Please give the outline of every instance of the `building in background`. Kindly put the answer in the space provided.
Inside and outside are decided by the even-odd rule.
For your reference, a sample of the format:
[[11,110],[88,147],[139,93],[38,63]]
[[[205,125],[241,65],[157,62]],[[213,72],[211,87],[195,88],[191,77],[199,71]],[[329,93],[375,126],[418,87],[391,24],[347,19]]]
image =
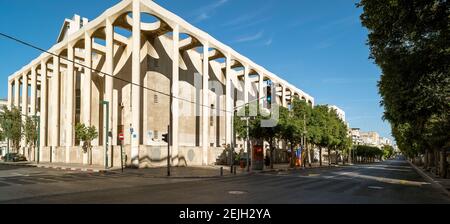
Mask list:
[[[92,161],[94,165],[117,166],[120,162],[120,143],[129,158],[127,165],[138,167],[165,166],[167,156],[172,158],[172,164],[176,166],[207,165],[213,164],[227,145],[238,145],[233,136],[233,110],[250,102],[263,104],[270,98],[266,83],[273,83],[275,87],[270,100],[288,108],[295,97],[314,107],[314,98],[221,42],[150,0],[123,0],[91,21],[76,15],[64,21],[56,44],[48,51],[52,53],[43,53],[8,78],[8,106],[21,108],[22,114],[30,116],[40,115],[40,161],[53,162],[88,164],[88,155],[81,150],[80,141],[76,138],[74,128],[77,123],[93,126],[99,131],[99,137],[93,141]],[[167,145],[160,137],[169,131],[171,142],[171,155],[167,155]],[[124,142],[118,140],[119,132],[123,134]],[[23,151],[27,148],[23,139],[21,146]]]
[[333,105],[329,105],[328,108],[333,109],[335,110],[339,118],[344,122],[346,122],[346,116],[345,111],[338,107],[339,106]]
[[365,145],[377,147],[381,148],[382,147],[386,145],[389,146],[394,146],[392,140],[386,137],[380,136],[379,133],[372,131],[364,132],[359,129],[361,128],[351,128],[351,134],[353,142],[353,145]]
[[350,131],[351,137],[352,135],[353,145],[363,145],[363,141],[360,134],[360,128],[351,128]]

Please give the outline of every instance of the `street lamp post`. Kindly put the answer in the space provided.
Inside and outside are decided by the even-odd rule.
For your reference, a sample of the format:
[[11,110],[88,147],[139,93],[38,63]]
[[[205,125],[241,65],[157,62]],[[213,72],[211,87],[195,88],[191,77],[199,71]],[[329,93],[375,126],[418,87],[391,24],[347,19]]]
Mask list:
[[106,116],[105,123],[106,121],[105,130],[106,134],[105,145],[105,169],[108,169],[108,157],[109,139],[109,102],[107,101],[102,101],[101,103],[106,106]]

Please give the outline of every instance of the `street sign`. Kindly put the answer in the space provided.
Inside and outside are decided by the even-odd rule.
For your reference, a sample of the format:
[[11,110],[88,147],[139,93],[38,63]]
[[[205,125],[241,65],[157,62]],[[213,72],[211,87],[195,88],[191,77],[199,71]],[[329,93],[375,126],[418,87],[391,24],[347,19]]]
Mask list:
[[119,134],[119,139],[120,141],[124,141],[124,134],[122,133]]

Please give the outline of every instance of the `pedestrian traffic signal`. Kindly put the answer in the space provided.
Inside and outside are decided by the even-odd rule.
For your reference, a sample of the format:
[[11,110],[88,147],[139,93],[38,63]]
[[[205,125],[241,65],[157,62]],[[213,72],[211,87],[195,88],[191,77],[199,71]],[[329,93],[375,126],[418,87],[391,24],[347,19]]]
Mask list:
[[167,143],[169,143],[169,134],[163,134],[162,137],[163,137],[162,140]]
[[267,101],[267,108],[271,109],[269,108],[271,108],[272,100],[272,89],[271,87],[273,86],[269,85],[267,87],[267,97],[266,95],[267,99],[266,97]]

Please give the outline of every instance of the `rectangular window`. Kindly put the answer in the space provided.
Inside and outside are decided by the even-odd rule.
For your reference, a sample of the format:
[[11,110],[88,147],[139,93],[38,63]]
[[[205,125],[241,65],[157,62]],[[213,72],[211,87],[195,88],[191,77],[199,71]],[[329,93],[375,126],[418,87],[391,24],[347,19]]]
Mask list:
[[154,132],[154,140],[160,139],[159,138],[159,133],[156,129]]
[[154,96],[154,103],[157,104],[159,103],[158,95],[156,93]]

